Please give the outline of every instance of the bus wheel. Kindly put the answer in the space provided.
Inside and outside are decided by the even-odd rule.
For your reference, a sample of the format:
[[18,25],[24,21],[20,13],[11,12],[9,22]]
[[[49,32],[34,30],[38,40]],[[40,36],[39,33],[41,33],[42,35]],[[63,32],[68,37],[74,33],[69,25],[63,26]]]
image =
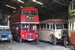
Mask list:
[[64,46],[67,47],[69,46],[69,42],[67,37],[65,37],[64,40]]
[[39,41],[39,39],[37,39],[34,41],[38,43]]
[[56,38],[52,37],[51,42],[53,45],[56,45],[57,41],[56,43]]
[[18,35],[18,42],[21,43],[22,42],[22,38],[21,40],[20,35]]

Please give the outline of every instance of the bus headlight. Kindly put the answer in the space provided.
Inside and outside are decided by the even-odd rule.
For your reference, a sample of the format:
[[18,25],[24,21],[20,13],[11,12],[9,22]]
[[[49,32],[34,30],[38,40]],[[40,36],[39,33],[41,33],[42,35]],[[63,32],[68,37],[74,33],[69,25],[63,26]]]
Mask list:
[[24,37],[24,35],[21,36]]
[[38,37],[38,35],[35,36]]
[[12,37],[10,34],[9,37]]

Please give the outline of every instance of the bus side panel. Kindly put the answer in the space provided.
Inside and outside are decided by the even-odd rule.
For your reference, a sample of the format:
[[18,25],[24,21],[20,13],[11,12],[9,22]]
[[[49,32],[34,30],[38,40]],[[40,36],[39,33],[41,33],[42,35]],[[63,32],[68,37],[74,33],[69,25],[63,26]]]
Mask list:
[[39,39],[42,40],[49,41],[49,38],[53,31],[54,30],[44,29],[39,29],[38,31],[39,35]]
[[69,41],[71,44],[75,44],[75,33],[70,33],[71,36],[69,37]]
[[45,40],[50,41],[50,35],[52,34],[55,35],[53,34],[54,30],[48,29],[47,28],[44,35],[45,39]]
[[20,17],[22,16],[17,16],[19,17],[16,16],[14,17],[10,17],[10,25],[13,24],[18,24],[16,23],[22,21],[20,20],[21,18]]
[[42,39],[42,29],[38,29],[37,32],[39,35],[39,39]]

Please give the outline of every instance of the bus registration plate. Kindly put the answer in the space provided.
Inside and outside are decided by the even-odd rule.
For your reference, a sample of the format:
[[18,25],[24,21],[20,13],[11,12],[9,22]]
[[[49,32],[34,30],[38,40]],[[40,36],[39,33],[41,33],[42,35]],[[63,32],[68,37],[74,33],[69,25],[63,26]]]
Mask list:
[[33,41],[33,39],[28,39],[28,41]]

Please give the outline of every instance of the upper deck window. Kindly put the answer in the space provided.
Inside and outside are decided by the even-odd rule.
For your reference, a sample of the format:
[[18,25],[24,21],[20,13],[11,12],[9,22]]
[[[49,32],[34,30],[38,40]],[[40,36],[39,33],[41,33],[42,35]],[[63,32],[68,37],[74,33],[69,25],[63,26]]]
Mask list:
[[29,11],[22,11],[22,14],[25,15],[29,15]]
[[73,9],[75,9],[75,3],[73,3]]
[[37,11],[31,11],[31,15],[37,15]]

